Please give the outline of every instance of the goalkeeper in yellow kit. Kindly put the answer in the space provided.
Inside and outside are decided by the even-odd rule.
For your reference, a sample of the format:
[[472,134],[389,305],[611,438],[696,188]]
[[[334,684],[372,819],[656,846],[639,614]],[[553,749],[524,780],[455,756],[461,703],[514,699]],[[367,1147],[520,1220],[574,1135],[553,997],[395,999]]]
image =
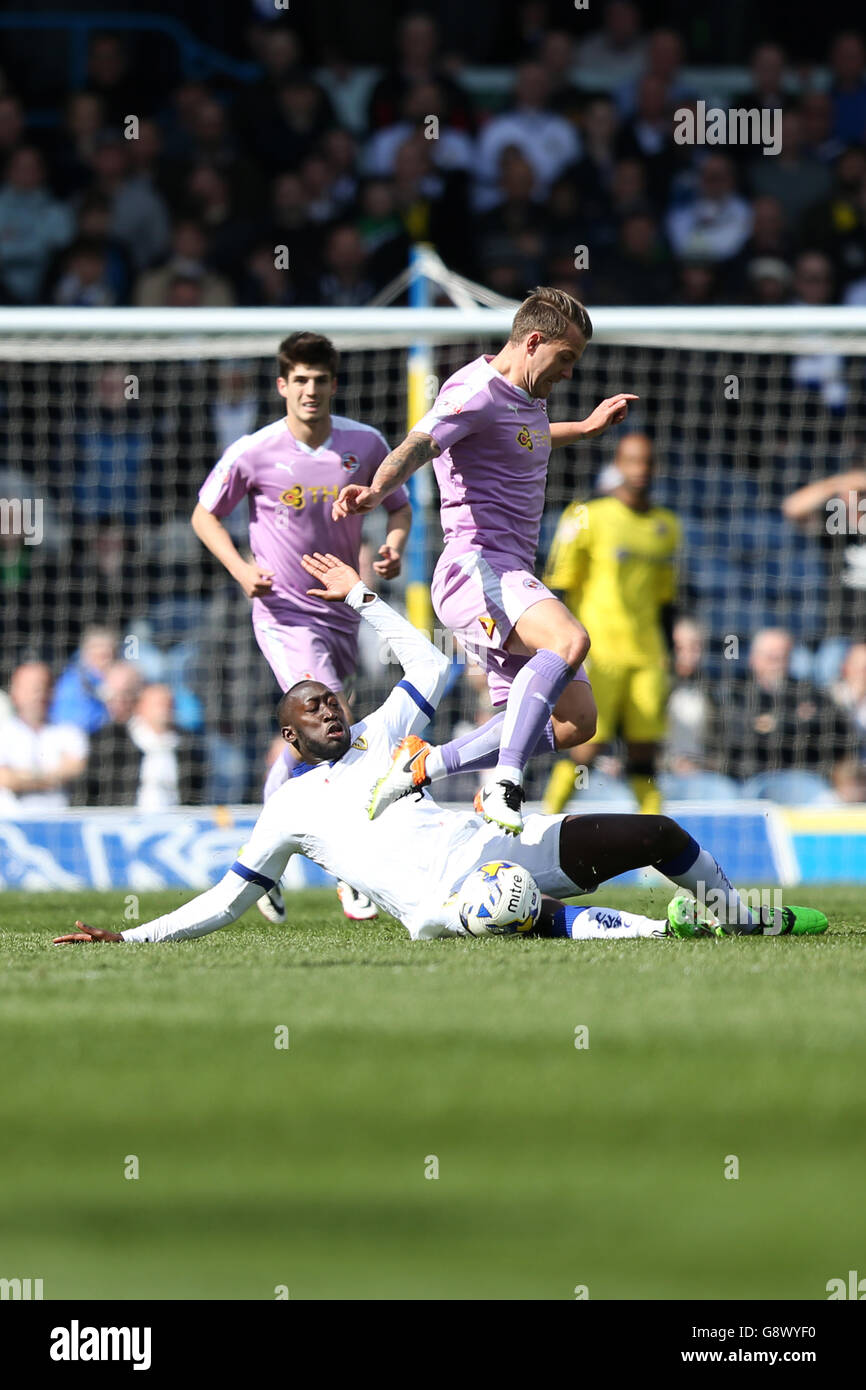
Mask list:
[[652,505],[649,498],[653,469],[652,443],[644,434],[632,433],[620,440],[614,461],[622,480],[610,494],[584,503],[573,502],[565,509],[557,528],[544,579],[588,630],[592,645],[586,663],[599,713],[594,740],[574,749],[554,767],[545,795],[544,808],[549,814],[562,811],[573,791],[577,766],[587,765],[620,734],[626,745],[626,774],[642,812],[657,813],[662,802],[655,780],[656,756],[666,728],[665,712],[669,689],[668,658],[675,592],[675,561],[680,542],[680,523],[672,511]]

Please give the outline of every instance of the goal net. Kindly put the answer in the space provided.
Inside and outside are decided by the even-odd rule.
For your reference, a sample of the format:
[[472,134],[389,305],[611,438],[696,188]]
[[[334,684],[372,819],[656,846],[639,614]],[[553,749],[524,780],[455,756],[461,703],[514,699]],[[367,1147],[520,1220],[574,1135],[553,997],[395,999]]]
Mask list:
[[[284,412],[274,386],[276,345],[288,333],[301,328],[328,333],[343,354],[336,411],[374,425],[396,444],[407,430],[407,360],[411,347],[428,350],[427,400],[451,371],[503,342],[512,315],[503,309],[211,310],[0,310],[0,478],[1,684],[25,658],[44,658],[58,672],[69,662],[88,626],[104,623],[117,633],[120,655],[139,662],[143,677],[173,686],[178,719],[207,743],[198,797],[205,802],[258,800],[279,690],[252,637],[248,600],[195,538],[188,523],[201,482],[226,445]],[[797,523],[783,515],[784,499],[813,480],[866,468],[865,311],[851,309],[595,310],[595,336],[572,379],[553,392],[551,418],[580,418],[618,389],[638,394],[625,428],[647,432],[655,449],[654,502],[676,512],[683,526],[677,611],[693,625],[681,629],[671,740],[663,758],[671,796],[711,799],[760,794],[758,775],[788,771],[790,801],[858,800],[866,725],[866,664],[852,647],[866,638],[866,540],[857,525],[857,497],[823,503]],[[539,556],[540,571],[563,506],[609,487],[616,432],[553,453]],[[798,699],[780,701],[753,691],[755,636],[769,629],[784,631]],[[439,739],[485,716],[483,682],[459,665],[436,724]],[[442,541],[432,477],[418,477],[413,568],[429,579]],[[365,643],[352,695],[359,714],[381,699],[396,673]],[[615,753],[579,797],[619,795]],[[246,540],[244,508],[227,523],[239,544]],[[529,795],[542,794],[547,768],[533,770]],[[369,520],[369,544],[380,544],[381,521]],[[456,778],[448,792],[463,800],[470,788]],[[386,590],[389,600],[401,603],[403,579]]]

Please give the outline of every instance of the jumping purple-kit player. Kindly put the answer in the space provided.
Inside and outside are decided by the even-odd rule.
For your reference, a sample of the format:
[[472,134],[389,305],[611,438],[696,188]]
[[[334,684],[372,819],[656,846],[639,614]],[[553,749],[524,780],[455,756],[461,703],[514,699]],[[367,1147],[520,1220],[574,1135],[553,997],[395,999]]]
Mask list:
[[[299,562],[304,553],[329,552],[357,569],[363,517],[352,517],[349,525],[332,520],[332,507],[346,481],[369,484],[390,448],[376,428],[332,413],[332,401],[337,388],[338,353],[328,338],[312,333],[295,333],[279,344],[277,390],[285,401],[285,415],[229,446],[203,483],[191,522],[196,535],[235,578],[251,602],[255,637],[283,692],[304,679],[320,682],[337,693],[345,713],[350,716],[342,686],[356,668],[359,618],[349,607],[330,605],[308,593],[310,579]],[[388,530],[373,569],[384,580],[398,576],[412,512],[405,489],[399,485],[387,497]],[[245,498],[249,499],[251,561],[241,556],[222,520]],[[289,747],[275,762],[265,786],[265,800],[294,773],[298,761]],[[375,906],[345,883],[339,889],[345,913],[356,920],[375,916]],[[283,921],[286,912],[278,886],[258,904],[269,921]]]
[[369,810],[373,817],[399,797],[454,772],[496,767],[474,803],[483,816],[515,835],[522,828],[523,768],[536,749],[569,748],[586,742],[595,733],[596,709],[582,664],[591,644],[585,628],[534,574],[550,449],[594,437],[625,419],[633,395],[621,393],[602,402],[583,421],[550,423],[546,400],[556,383],[570,378],[593,333],[586,307],[564,291],[540,286],[523,302],[514,319],[509,340],[496,356],[481,356],[451,376],[443,385],[432,408],[379,467],[369,486],[352,479],[342,490],[333,515],[349,519],[384,502],[419,468],[432,459],[439,486],[445,546],[432,578],[432,600],[439,619],[454,632],[470,656],[486,665],[493,704],[503,706],[483,727],[436,749],[420,742],[397,750],[392,768],[377,789]]

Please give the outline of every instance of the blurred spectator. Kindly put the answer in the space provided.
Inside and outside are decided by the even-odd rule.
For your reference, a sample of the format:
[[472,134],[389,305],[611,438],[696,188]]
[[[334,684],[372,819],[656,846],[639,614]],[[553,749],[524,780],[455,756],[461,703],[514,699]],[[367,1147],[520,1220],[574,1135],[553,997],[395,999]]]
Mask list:
[[793,276],[791,269],[784,261],[769,257],[758,257],[749,262],[747,268],[747,285],[744,297],[745,302],[759,306],[776,306],[788,303]]
[[100,137],[106,129],[107,119],[103,100],[96,92],[80,91],[69,96],[51,156],[52,181],[57,191],[63,198],[79,193],[89,185],[93,176],[94,160]]
[[689,617],[676,620],[673,629],[673,683],[667,710],[668,727],[665,745],[665,769],[681,776],[700,771],[707,767],[707,744],[712,716],[709,682],[702,670],[706,635],[700,625]]
[[[267,210],[259,212],[259,204],[250,212],[238,211],[244,204],[243,192],[237,193],[225,172],[206,165],[199,165],[191,170],[186,179],[182,208],[183,212],[201,225],[207,234],[210,266],[226,277],[233,277],[242,258],[256,241],[267,223]],[[303,220],[305,211],[298,197],[294,211]]]
[[84,775],[76,785],[72,797],[73,804],[90,806],[132,804],[137,783],[134,779],[128,788],[122,784],[127,768],[118,756],[118,748],[124,750],[126,742],[124,737],[126,726],[135,709],[142,687],[142,678],[136,666],[128,661],[115,661],[105,673],[102,690],[107,720],[90,738]]
[[[824,406],[841,411],[848,404],[849,388],[845,374],[845,358],[838,352],[818,351],[798,354],[791,361],[791,376],[794,382],[808,390],[819,392]],[[794,265],[793,304],[809,307],[831,304],[836,300],[835,271],[830,259],[819,251],[807,250],[798,255]]]
[[648,195],[646,170],[641,160],[632,158],[620,158],[614,167],[609,189],[605,215],[592,226],[593,241],[600,245],[607,247],[615,244],[621,226],[624,220],[639,214],[652,214],[652,208]]
[[546,220],[543,209],[535,199],[536,173],[518,148],[509,146],[502,154],[499,187],[502,197],[493,209],[478,217],[475,224],[478,262],[485,270],[490,263],[511,259],[517,264],[527,284],[538,282],[544,257]]
[[861,304],[866,302],[866,177],[860,183],[854,196],[851,209],[853,215],[847,227],[839,232],[828,249],[838,275],[845,287],[841,301],[847,304]]
[[161,684],[147,684],[136,698],[134,676],[117,677],[114,689],[112,719],[92,738],[85,782],[86,805],[136,806],[143,810],[156,811],[179,805],[201,804],[205,781],[203,744],[196,735],[181,732],[174,726],[174,706],[171,688]]
[[393,183],[385,179],[371,179],[362,186],[358,212],[355,223],[367,254],[376,268],[376,279],[386,283],[396,277],[408,264],[410,242],[402,221],[396,213]]
[[49,718],[47,714],[51,693],[51,670],[41,662],[27,662],[15,670],[10,682],[10,697],[15,713],[0,726],[0,808],[8,816],[20,810],[59,810],[68,804],[68,790],[85,768],[88,739],[81,729]]
[[832,698],[839,709],[845,711],[856,729],[862,742],[866,745],[866,642],[861,641],[851,644],[844,659],[839,679],[831,688]]
[[118,128],[128,114],[150,115],[159,94],[160,86],[156,73],[148,73],[149,81],[141,81],[134,70],[126,42],[116,34],[94,34],[90,41],[87,64],[86,90],[100,98],[108,123]]
[[866,766],[858,758],[852,757],[838,761],[831,770],[831,784],[838,800],[846,804],[861,804],[866,802]]
[[655,205],[659,208],[663,205],[674,170],[674,148],[672,136],[672,106],[670,90],[660,78],[651,74],[642,78],[637,88],[636,107],[633,115],[623,128],[618,144],[620,154],[640,159],[644,166],[649,193]]
[[400,22],[397,34],[397,55],[395,65],[387,70],[375,86],[369,103],[368,126],[374,131],[394,124],[403,110],[408,91],[419,83],[436,83],[445,91],[451,122],[457,128],[470,131],[475,127],[470,98],[442,69],[438,56],[439,36],[436,21],[430,14],[416,12],[406,15]]
[[831,303],[834,298],[834,276],[833,267],[828,257],[817,251],[808,250],[802,252],[796,259],[794,267],[794,290],[795,302],[804,305],[821,305]]
[[766,629],[757,633],[751,642],[748,677],[730,679],[717,686],[716,734],[718,759],[723,769],[740,780],[759,773],[784,769],[828,767],[845,754],[850,743],[850,726],[827,696],[808,682],[795,680],[789,675],[793,641],[789,632],[779,629]]
[[14,670],[8,693],[15,713],[0,725],[0,808],[7,815],[13,815],[19,810],[54,810],[68,805],[67,790],[83,773],[87,751],[87,738],[82,729],[72,724],[49,720],[48,713],[52,681],[49,666],[31,661]]
[[[469,171],[473,166],[474,144],[468,134],[450,124],[447,93],[439,83],[424,81],[409,89],[404,99],[401,119],[376,131],[366,146],[363,162],[364,170],[370,176],[386,176],[393,172],[397,150],[417,129],[430,141],[432,162],[437,169]],[[428,123],[432,115],[438,123],[435,127]]]
[[672,210],[667,218],[667,232],[675,252],[680,257],[699,255],[709,261],[727,261],[741,250],[752,230],[752,212],[748,203],[736,191],[733,165],[728,157],[714,154],[707,156],[701,168],[698,195],[690,205]]
[[326,95],[310,76],[299,76],[280,85],[276,93],[274,117],[252,133],[251,142],[257,160],[276,172],[296,169],[306,157],[313,153],[322,137],[333,123],[333,113]]
[[784,109],[790,100],[785,83],[786,58],[783,49],[775,42],[763,42],[754,49],[750,57],[749,64],[752,84],[747,93],[737,96],[737,107],[741,109]]
[[329,169],[332,188],[332,197],[339,207],[346,208],[356,200],[359,184],[358,170],[359,154],[357,142],[348,130],[334,126],[326,133],[321,142],[320,152]]
[[137,520],[143,500],[142,463],[146,459],[150,441],[143,419],[140,401],[129,391],[125,371],[120,364],[102,367],[94,381],[87,398],[76,410],[75,467],[70,478],[72,495],[80,517],[107,519],[125,517]]
[[429,142],[417,133],[402,144],[397,153],[392,184],[395,209],[400,216],[407,234],[412,241],[429,241],[435,244],[444,261],[455,269],[463,269],[470,254],[471,239],[467,234],[469,219],[466,203],[466,179],[456,171],[449,174],[434,170]]
[[602,27],[599,32],[582,41],[578,47],[578,63],[580,70],[604,77],[614,83],[623,84],[636,77],[644,62],[647,44],[641,34],[641,22],[638,6],[628,0],[607,0],[603,12]]
[[831,87],[830,92],[834,110],[834,135],[846,144],[861,144],[866,136],[866,50],[863,39],[858,32],[848,31],[836,36],[830,48]]
[[782,277],[790,286],[792,271],[792,245],[783,208],[778,199],[767,196],[754,198],[751,205],[752,219],[751,234],[736,257],[732,259],[727,268],[727,282],[733,300],[742,300],[753,295],[756,277],[752,267],[758,262],[773,262],[776,268],[781,267],[786,272]]
[[215,168],[229,169],[236,164],[239,152],[238,142],[230,126],[226,111],[219,101],[207,94],[193,106],[189,119],[189,160],[195,163],[206,163]]
[[834,114],[833,104],[829,93],[819,90],[809,90],[802,94],[799,105],[803,128],[803,147],[804,153],[823,164],[833,165],[843,150],[845,145],[833,134]]
[[39,302],[42,285],[52,252],[70,241],[73,231],[72,219],[66,207],[52,197],[47,187],[43,157],[33,146],[21,146],[11,156],[7,165],[4,182],[0,186],[0,294],[10,303],[30,304]]
[[254,248],[246,257],[240,283],[241,291],[241,302],[246,305],[270,307],[287,307],[300,302],[295,280],[289,269],[277,265],[273,244],[269,242]]
[[576,47],[572,35],[565,31],[551,29],[544,33],[537,56],[550,81],[550,109],[573,122],[578,122],[586,95],[572,83],[572,74],[576,65]]
[[[618,119],[616,109],[611,99],[605,95],[596,95],[591,98],[584,108],[580,121],[582,144],[582,156],[573,168],[573,180],[579,191],[582,207],[587,218],[596,222],[605,215],[609,205],[610,189],[617,157],[617,137]],[[572,174],[570,170],[563,178],[571,181]]]
[[333,228],[326,240],[324,255],[324,269],[317,283],[317,299],[319,303],[332,307],[355,307],[368,304],[377,288],[369,275],[369,262],[358,230],[353,226],[345,224]]
[[684,47],[682,39],[674,29],[659,28],[652,31],[647,42],[645,63],[635,79],[620,87],[617,93],[617,103],[622,115],[632,116],[640,102],[640,88],[646,79],[651,79],[666,93],[669,107],[694,99],[695,93],[682,79],[681,70],[684,57]]
[[179,277],[195,279],[200,282],[199,302],[204,307],[227,307],[235,301],[228,282],[208,269],[206,262],[207,254],[207,238],[201,226],[192,219],[177,221],[173,229],[171,250],[168,260],[158,269],[143,272],[135,282],[133,298],[136,306],[151,307],[168,304],[171,284]]
[[719,272],[715,264],[697,258],[693,259],[689,258],[674,265],[674,288],[671,302],[676,305],[689,306],[702,306],[713,305],[719,302]]
[[862,147],[844,150],[835,163],[833,185],[826,197],[805,212],[800,231],[800,241],[803,246],[820,250],[835,260],[843,260],[843,249],[860,220],[860,194],[866,178],[866,151]]
[[576,230],[580,224],[591,219],[575,180],[570,172],[559,177],[553,184],[545,201],[544,210],[549,230],[550,246],[574,244]]
[[549,109],[550,83],[544,68],[538,63],[530,62],[521,65],[517,70],[513,107],[486,124],[479,137],[477,151],[478,206],[483,208],[490,207],[501,154],[510,145],[517,146],[532,166],[539,180],[539,193],[545,194],[553,180],[569,165],[580,157],[581,149],[579,137],[574,125]]
[[254,24],[248,31],[248,37],[255,59],[263,70],[263,76],[240,92],[236,107],[239,127],[251,148],[255,148],[258,132],[278,119],[278,91],[285,83],[305,77],[302,51],[298,34],[284,23]]
[[672,272],[657,223],[648,212],[633,212],[620,221],[617,246],[603,258],[599,273],[594,279],[594,292],[601,303],[613,305],[657,305],[669,302],[672,291]]
[[808,207],[829,195],[833,180],[828,167],[805,152],[802,119],[797,108],[788,107],[782,117],[782,143],[780,152],[774,156],[757,155],[748,168],[748,182],[755,196],[771,196],[780,203],[790,224],[795,228]]
[[20,100],[10,92],[3,92],[0,85],[0,165],[4,165],[10,156],[24,140],[25,124],[23,109]]
[[[216,453],[219,457],[241,436],[253,433],[258,428],[261,405],[253,366],[249,362],[228,360],[218,363],[216,370],[216,392],[211,408]],[[240,535],[245,535],[248,524],[240,506],[222,523],[230,529],[231,522],[240,523]]]
[[788,495],[782,505],[783,516],[820,541],[825,552],[829,568],[825,613],[823,627],[827,636],[841,635],[859,639],[866,629],[866,468],[856,468],[844,473],[831,475],[809,483]]
[[91,735],[107,721],[107,715],[102,696],[102,684],[107,672],[115,660],[118,641],[117,632],[103,626],[92,626],[84,630],[79,651],[57,680],[51,705],[50,716],[53,723],[72,724]]
[[108,200],[110,208],[111,231],[125,246],[135,270],[141,270],[150,266],[167,251],[170,238],[170,223],[166,205],[146,175],[132,175],[127,142],[118,136],[105,135],[99,138],[94,155],[94,177],[93,190]]
[[200,103],[210,101],[210,92],[204,82],[188,79],[178,84],[172,92],[160,118],[165,158],[178,165],[191,163],[195,130],[196,112]]
[[118,296],[113,283],[108,259],[103,243],[87,238],[79,238],[62,255],[57,282],[50,296],[52,302],[61,306],[89,308],[115,306],[118,302]]
[[303,194],[303,201],[308,219],[314,224],[319,225],[334,222],[345,210],[345,201],[338,197],[333,171],[327,160],[320,155],[314,153],[307,157],[300,166],[299,173]]
[[338,38],[326,40],[323,65],[316,72],[317,81],[328,96],[339,124],[360,139],[368,132],[366,115],[375,78],[371,77],[370,72],[357,66]]
[[[124,304],[128,302],[131,274],[128,254],[122,242],[109,234],[110,208],[106,199],[96,193],[85,196],[78,209],[76,242],[84,242],[100,250],[104,268],[102,278],[110,295],[109,303]],[[46,283],[46,297],[56,302],[57,281],[66,268],[65,252],[56,253],[48,272]]]

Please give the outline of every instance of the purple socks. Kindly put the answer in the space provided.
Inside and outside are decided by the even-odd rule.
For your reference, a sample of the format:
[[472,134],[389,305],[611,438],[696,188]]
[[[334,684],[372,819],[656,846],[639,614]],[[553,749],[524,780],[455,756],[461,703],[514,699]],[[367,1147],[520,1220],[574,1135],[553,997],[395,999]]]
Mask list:
[[540,737],[560,696],[572,679],[574,672],[564,659],[550,650],[541,649],[520,670],[512,683],[505,711],[497,770],[505,780],[521,784],[525,764],[536,748]]

